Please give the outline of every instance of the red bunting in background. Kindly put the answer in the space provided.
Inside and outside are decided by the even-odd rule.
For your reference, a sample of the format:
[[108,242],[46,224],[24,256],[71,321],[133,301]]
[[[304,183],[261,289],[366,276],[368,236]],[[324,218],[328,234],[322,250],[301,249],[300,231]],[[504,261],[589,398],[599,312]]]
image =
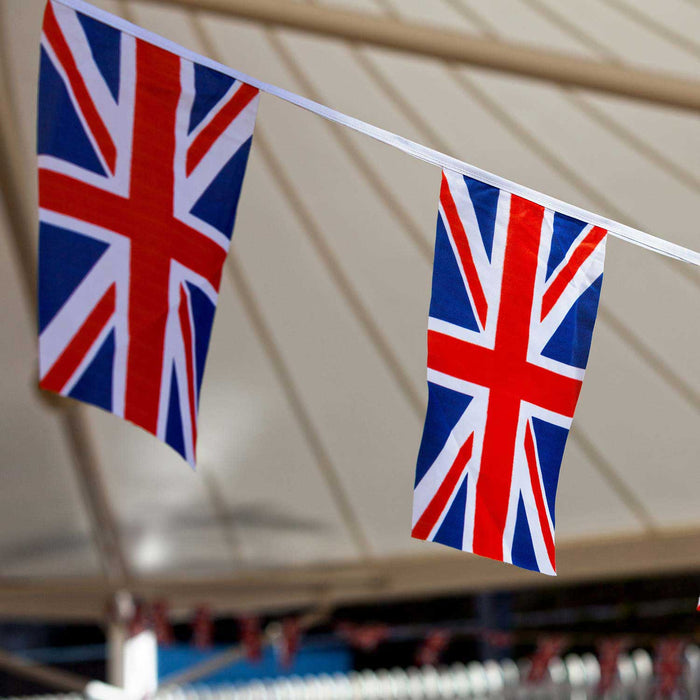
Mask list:
[[202,605],[196,609],[192,625],[193,633],[193,642],[195,647],[199,649],[209,649],[213,644],[213,623],[209,606]]
[[169,605],[164,601],[156,601],[151,608],[151,616],[152,624],[158,645],[170,645],[174,643],[174,633],[172,625],[169,618]]
[[560,655],[567,645],[567,639],[562,635],[543,636],[538,642],[536,649],[532,657],[531,665],[528,677],[528,683],[539,683],[545,678],[550,661],[555,657]]
[[361,625],[345,622],[339,624],[337,628],[338,633],[349,643],[352,648],[365,652],[371,652],[377,649],[377,647],[389,637],[390,631],[388,626],[381,624],[367,624]]
[[597,692],[601,695],[612,690],[617,678],[618,662],[619,656],[629,648],[630,644],[629,640],[624,638],[609,638],[601,641],[597,646],[598,657],[600,668],[600,680],[598,685]]
[[262,659],[262,637],[259,618],[255,616],[247,616],[239,619],[240,637],[246,659],[250,662],[257,663]]
[[194,467],[201,384],[225,257],[228,251],[253,133],[259,96],[258,89],[104,23],[105,17],[91,19],[62,3],[48,2],[44,18],[39,89],[38,151],[40,224],[39,253],[40,387],[95,405],[136,424],[168,444]]
[[294,617],[290,617],[283,620],[281,624],[281,636],[279,642],[279,662],[282,668],[287,669],[292,667],[300,646],[301,634],[301,630],[298,618]]
[[515,642],[515,637],[512,633],[499,630],[484,630],[481,636],[486,643],[495,648],[504,649],[511,647]]
[[429,632],[418,649],[415,660],[417,666],[437,665],[448,646],[451,640],[451,635],[449,631],[444,629],[437,629]]
[[670,696],[676,688],[683,671],[684,652],[686,644],[684,640],[676,638],[664,638],[656,645],[654,659],[654,673],[657,680],[657,692],[662,697]]
[[134,606],[132,614],[128,623],[128,633],[129,637],[134,637],[150,627],[150,622],[147,605],[142,602],[137,602]]

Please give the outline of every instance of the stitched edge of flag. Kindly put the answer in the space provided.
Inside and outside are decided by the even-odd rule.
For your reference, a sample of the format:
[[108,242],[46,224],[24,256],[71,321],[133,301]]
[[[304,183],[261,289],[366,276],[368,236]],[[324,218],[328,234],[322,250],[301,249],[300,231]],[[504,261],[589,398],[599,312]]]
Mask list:
[[611,235],[668,257],[700,266],[700,253],[568,203],[499,176],[401,136],[350,116],[292,92],[257,79],[185,48],[163,37],[91,5],[83,0],[52,0],[105,23],[121,31],[148,42],[186,59],[213,69],[255,87],[264,92],[289,102],[326,119],[357,131],[431,164],[466,175],[521,197],[528,199],[549,209],[606,229]]

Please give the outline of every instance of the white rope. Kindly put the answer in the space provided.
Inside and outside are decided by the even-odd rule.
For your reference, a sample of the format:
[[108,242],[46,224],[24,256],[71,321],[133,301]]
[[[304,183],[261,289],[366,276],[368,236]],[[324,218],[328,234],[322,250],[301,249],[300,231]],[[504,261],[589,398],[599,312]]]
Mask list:
[[618,238],[674,259],[700,266],[700,253],[570,204],[506,179],[391,132],[332,109],[326,106],[276,86],[264,82],[191,51],[171,41],[89,4],[83,0],[54,0],[137,38],[141,39],[188,60],[208,67],[255,87],[264,92],[296,105],[328,120],[350,128],[431,164],[463,174],[513,194],[530,200],[547,208],[605,229]]

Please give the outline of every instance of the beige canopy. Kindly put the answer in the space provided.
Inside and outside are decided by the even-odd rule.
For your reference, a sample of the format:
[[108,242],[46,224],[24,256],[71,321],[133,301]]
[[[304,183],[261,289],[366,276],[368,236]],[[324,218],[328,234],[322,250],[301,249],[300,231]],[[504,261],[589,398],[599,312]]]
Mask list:
[[[220,611],[270,610],[500,586],[507,587],[700,567],[700,271],[614,239],[610,240],[602,301],[584,389],[563,464],[557,503],[558,580],[409,539],[413,474],[426,403],[425,338],[440,170],[269,96],[263,96],[229,260],[226,266],[202,395],[197,472],[147,433],[99,410],[38,392],[35,306],[36,188],[34,135],[38,46],[44,0],[4,0],[0,5],[0,215],[1,367],[0,432],[0,615],[98,619],[116,589],[169,600],[175,609],[207,602]],[[700,250],[700,121],[700,5],[694,0],[492,0],[324,0],[317,3],[229,0],[101,0],[96,4],[207,56],[533,188],[683,245]]]

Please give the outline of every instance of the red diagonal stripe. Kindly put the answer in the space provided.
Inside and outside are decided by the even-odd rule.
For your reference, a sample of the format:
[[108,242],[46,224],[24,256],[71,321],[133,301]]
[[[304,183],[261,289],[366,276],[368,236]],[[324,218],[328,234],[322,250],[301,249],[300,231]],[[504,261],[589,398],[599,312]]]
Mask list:
[[187,381],[187,386],[190,409],[193,443],[193,450],[196,443],[196,414],[195,383],[196,379],[192,346],[192,333],[188,308],[188,299],[184,289],[181,285],[180,290],[180,296],[179,315],[185,352],[188,376]]
[[458,251],[460,259],[482,328],[485,328],[488,306],[473,258],[468,239],[454,201],[445,175],[443,172],[440,195],[440,200],[449,224],[450,229]]
[[115,310],[116,298],[116,287],[113,283],[92,311],[79,330],[48,372],[40,381],[40,386],[44,389],[60,393],[75,372],[113,314]]
[[230,124],[255,97],[258,93],[258,89],[243,83],[228,102],[199,134],[194,140],[187,153],[186,170],[186,176],[190,174],[199,163],[214,143]]
[[567,263],[551,283],[543,297],[541,320],[546,317],[564,292],[566,288],[582,265],[591,255],[608,232],[604,229],[595,226],[579,245]]
[[549,559],[553,569],[555,569],[555,547],[547,516],[547,506],[543,497],[543,486],[540,480],[535,451],[535,446],[530,423],[528,420],[525,438],[525,449],[527,462],[541,529]]
[[412,537],[423,540],[427,539],[439,519],[459,481],[460,477],[464,470],[472,454],[474,433],[472,433],[460,449],[455,460],[437,491],[412,530]]
[[128,207],[129,200],[108,191],[97,188],[87,183],[52,170],[39,168],[39,207],[88,222],[94,225],[125,235],[130,235],[129,227],[123,222],[132,214]]
[[43,30],[64,70],[70,83],[74,96],[111,173],[115,173],[116,157],[116,148],[110,135],[94,104],[70,49],[65,39],[55,16],[50,1],[46,7],[44,18]]

